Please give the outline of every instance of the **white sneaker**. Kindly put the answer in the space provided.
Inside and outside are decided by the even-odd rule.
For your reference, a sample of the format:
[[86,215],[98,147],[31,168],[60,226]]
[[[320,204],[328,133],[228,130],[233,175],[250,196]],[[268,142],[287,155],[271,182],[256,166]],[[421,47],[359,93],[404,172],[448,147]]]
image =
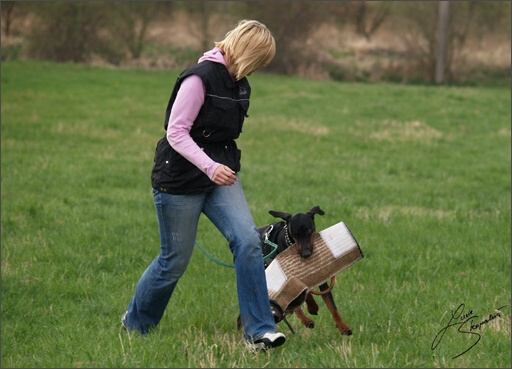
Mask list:
[[129,330],[126,322],[126,318],[128,311],[127,311],[122,315],[121,320],[122,327],[126,330]]
[[279,332],[274,333],[264,333],[263,337],[253,342],[247,342],[248,348],[252,350],[265,350],[270,348],[274,348],[280,346],[285,343],[286,338],[284,334]]

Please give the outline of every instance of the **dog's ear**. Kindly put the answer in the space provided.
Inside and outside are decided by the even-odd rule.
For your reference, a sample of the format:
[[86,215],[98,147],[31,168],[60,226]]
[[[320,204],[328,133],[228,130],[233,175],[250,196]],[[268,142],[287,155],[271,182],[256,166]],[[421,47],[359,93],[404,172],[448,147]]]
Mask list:
[[282,219],[286,221],[288,221],[292,216],[293,215],[288,213],[276,211],[270,210],[269,212],[272,216],[281,218]]
[[314,216],[316,214],[323,215],[326,213],[318,206],[314,206],[316,207],[312,207],[307,213],[309,215]]

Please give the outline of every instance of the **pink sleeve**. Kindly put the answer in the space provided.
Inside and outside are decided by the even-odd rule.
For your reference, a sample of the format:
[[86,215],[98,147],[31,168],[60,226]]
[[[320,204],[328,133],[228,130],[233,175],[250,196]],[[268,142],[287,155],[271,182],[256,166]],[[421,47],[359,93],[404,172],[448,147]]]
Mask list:
[[190,131],[194,121],[198,114],[200,109],[204,102],[205,92],[205,88],[201,78],[195,75],[191,75],[184,80],[181,85],[172,108],[168,124],[167,133],[167,139],[170,145],[180,154],[197,167],[211,179],[215,171],[220,164],[212,160],[196,143],[190,136]]

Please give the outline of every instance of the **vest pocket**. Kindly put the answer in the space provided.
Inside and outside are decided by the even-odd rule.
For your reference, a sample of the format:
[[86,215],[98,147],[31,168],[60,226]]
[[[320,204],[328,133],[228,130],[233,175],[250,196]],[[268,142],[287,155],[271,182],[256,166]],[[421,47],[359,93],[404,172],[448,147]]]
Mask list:
[[238,101],[228,98],[212,97],[212,103],[213,107],[211,110],[211,114],[208,118],[206,125],[208,126],[212,126],[212,130],[222,135],[218,140],[223,140],[238,137],[239,133],[239,120],[240,114]]
[[165,136],[159,140],[156,146],[155,151],[154,158],[154,162],[151,175],[151,180],[153,188],[162,191],[162,176],[164,172],[166,165],[169,165],[171,153],[171,148],[166,136]]
[[214,106],[217,108],[224,110],[230,110],[235,109],[236,105],[236,101],[232,99],[228,98],[212,97],[212,101]]

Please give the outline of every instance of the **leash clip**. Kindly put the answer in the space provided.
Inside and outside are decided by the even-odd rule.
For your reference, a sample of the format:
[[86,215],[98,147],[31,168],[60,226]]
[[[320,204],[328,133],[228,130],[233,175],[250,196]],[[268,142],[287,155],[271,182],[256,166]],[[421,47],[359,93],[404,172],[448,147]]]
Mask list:
[[268,241],[269,234],[272,232],[274,226],[275,225],[271,224],[268,229],[269,230],[264,233],[265,243]]

